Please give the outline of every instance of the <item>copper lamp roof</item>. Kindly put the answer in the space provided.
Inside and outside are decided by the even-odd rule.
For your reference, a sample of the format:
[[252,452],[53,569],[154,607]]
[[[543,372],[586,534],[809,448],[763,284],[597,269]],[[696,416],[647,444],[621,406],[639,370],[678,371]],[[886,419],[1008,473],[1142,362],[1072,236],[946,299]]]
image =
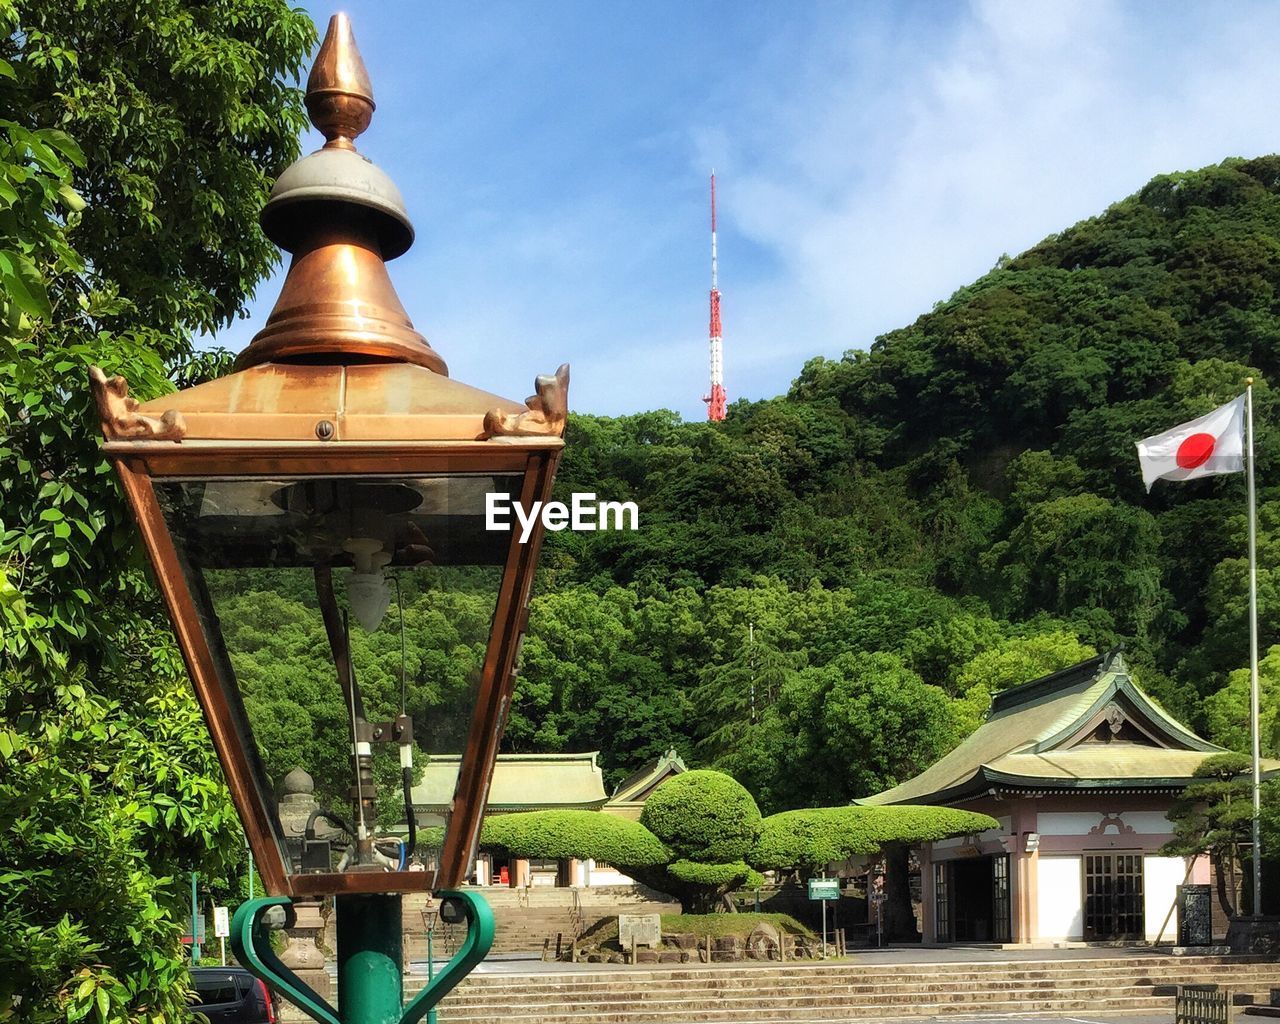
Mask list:
[[380,442],[483,441],[497,436],[534,438],[559,445],[567,413],[568,366],[535,381],[536,393],[521,405],[450,379],[443,359],[414,328],[397,295],[384,264],[410,247],[414,233],[399,192],[388,176],[355,150],[354,140],[369,126],[374,109],[372,88],[346,14],[333,15],[307,84],[306,105],[313,124],[327,138],[324,147],[292,164],[279,178],[260,217],[265,234],[292,255],[289,271],[268,321],[237,359],[232,375],[142,404],[130,397],[124,379],[94,371],[92,382],[108,440],[114,444],[130,441],[363,441]]
[[382,361],[409,362],[447,376],[447,366],[410,321],[387,274],[384,262],[403,254],[412,244],[414,232],[399,192],[388,176],[355,150],[354,141],[371,123],[374,107],[372,87],[346,14],[334,14],[309,78],[305,103],[313,125],[327,138],[323,148],[296,162],[281,175],[260,218],[265,234],[294,255],[282,291],[267,323],[236,361],[237,370],[283,360],[345,364]]

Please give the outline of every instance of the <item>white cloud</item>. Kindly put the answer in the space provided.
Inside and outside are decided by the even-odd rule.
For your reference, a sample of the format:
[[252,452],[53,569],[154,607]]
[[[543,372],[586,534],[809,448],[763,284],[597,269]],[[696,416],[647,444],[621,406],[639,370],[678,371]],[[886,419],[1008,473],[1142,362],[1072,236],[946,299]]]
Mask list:
[[[674,52],[661,5],[629,24],[626,59],[593,66],[576,93],[568,51],[520,63],[520,50],[473,82],[466,59],[424,72],[378,49],[397,46],[405,33],[361,31],[370,68],[402,69],[400,86],[379,69],[379,118],[398,126],[433,95],[429,126],[380,136],[372,153],[396,178],[418,223],[419,243],[390,270],[410,315],[463,381],[517,398],[563,358],[574,363],[573,407],[608,414],[666,406],[699,418],[706,381],[705,171],[716,166],[721,186],[721,265],[729,398],[780,394],[810,355],[836,356],[912,319],[991,267],[1002,252],[1015,253],[1137,189],[1154,174],[1273,150],[1280,139],[1274,96],[1280,95],[1280,6],[1031,3],[1024,0],[977,0],[971,5],[844,5],[760,8],[727,26],[722,58],[705,64],[699,45]],[[266,318],[279,284],[266,282],[253,316],[219,339],[237,350]],[[551,109],[542,94],[571,98],[572,110]],[[447,101],[452,89],[469,98],[457,111]],[[388,139],[416,140],[399,150]]]
[[[780,392],[806,355],[866,346],[876,334],[906,323],[990,267],[1001,253],[1019,251],[1136,189],[1155,173],[1270,151],[1280,137],[1272,99],[1280,79],[1273,56],[1280,10],[1215,5],[1204,19],[1182,17],[1175,30],[1152,31],[1157,9],[1137,5],[978,2],[944,34],[935,50],[892,48],[892,67],[881,39],[862,47],[852,32],[835,34],[850,59],[828,77],[805,75],[803,89],[759,103],[778,112],[751,134],[727,142],[734,202],[725,217],[751,239],[776,253],[784,270],[771,288],[745,293],[726,283],[726,303],[743,325],[729,335],[729,367],[743,350],[777,352],[768,377],[751,374],[748,384],[757,395]],[[829,52],[814,56],[838,68]]]

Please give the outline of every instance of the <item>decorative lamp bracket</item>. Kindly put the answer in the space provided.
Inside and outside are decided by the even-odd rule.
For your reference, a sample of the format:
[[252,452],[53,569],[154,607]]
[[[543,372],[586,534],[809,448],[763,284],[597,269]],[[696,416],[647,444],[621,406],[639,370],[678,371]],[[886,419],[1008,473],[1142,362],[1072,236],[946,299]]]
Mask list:
[[121,439],[164,440],[181,441],[186,433],[186,425],[182,413],[172,410],[166,411],[159,417],[148,416],[139,411],[140,402],[128,394],[128,384],[123,376],[117,375],[108,378],[102,369],[91,365],[89,372],[91,390],[98,409],[104,435],[108,440]]
[[[289,897],[275,896],[248,901],[235,912],[231,929],[232,948],[237,957],[251,973],[268,984],[319,1024],[343,1024],[336,1010],[279,960],[271,949],[268,931],[263,922],[264,913],[278,905],[292,912],[292,902]],[[467,935],[461,947],[444,968],[403,1009],[397,1024],[417,1024],[485,958],[495,937],[495,921],[492,910],[481,895],[461,890],[438,893],[438,900],[455,904],[467,920]]]
[[292,970],[282,963],[272,950],[267,929],[262,918],[269,909],[279,906],[292,911],[292,899],[282,896],[270,896],[247,901],[239,907],[234,916],[231,929],[231,944],[236,957],[253,974],[261,979],[309,1016],[321,1024],[341,1024],[336,1011],[318,994],[301,980]]
[[527,412],[508,414],[494,408],[485,414],[484,431],[487,436],[537,436],[541,435],[562,436],[567,418],[570,369],[567,363],[561,365],[554,375],[540,375],[535,378],[535,394],[526,399]]

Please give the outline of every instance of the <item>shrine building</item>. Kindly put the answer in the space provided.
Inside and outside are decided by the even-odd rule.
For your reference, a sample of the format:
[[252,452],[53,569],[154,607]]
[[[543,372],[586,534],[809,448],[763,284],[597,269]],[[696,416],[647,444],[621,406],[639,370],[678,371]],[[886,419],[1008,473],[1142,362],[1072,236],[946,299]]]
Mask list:
[[[637,820],[652,790],[669,777],[687,770],[683,761],[673,749],[642,767],[617,786],[612,795],[606,793],[598,751],[558,754],[498,754],[486,808],[486,816],[550,809],[597,811]],[[632,880],[609,864],[573,858],[546,860],[495,857],[491,851],[481,850],[477,855],[471,882],[481,885],[588,887],[632,884]],[[425,763],[419,783],[411,788],[411,797],[418,829],[441,829],[445,823],[454,794],[460,761],[457,754],[434,754]]]
[[[869,805],[918,804],[949,806],[986,813],[999,821],[999,828],[977,835],[923,844],[918,853],[921,871],[920,925],[924,941],[1047,944],[1065,941],[1141,941],[1174,943],[1177,933],[1177,886],[1211,882],[1209,858],[1169,857],[1159,852],[1174,831],[1166,815],[1203,760],[1223,749],[1198,737],[1166,713],[1135,684],[1120,652],[1114,651],[996,694],[983,724],[961,744],[921,774],[893,788],[858,802]],[[1263,769],[1272,773],[1280,764],[1269,760]],[[1213,931],[1221,935],[1226,922],[1219,920]]]

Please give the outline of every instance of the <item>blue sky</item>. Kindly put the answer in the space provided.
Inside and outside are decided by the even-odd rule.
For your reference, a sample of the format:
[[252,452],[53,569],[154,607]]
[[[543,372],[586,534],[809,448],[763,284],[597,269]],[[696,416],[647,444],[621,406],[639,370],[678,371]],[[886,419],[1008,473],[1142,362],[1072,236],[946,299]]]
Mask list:
[[[675,2],[373,3],[346,3],[373,82],[378,113],[358,146],[398,182],[418,232],[415,247],[389,267],[409,315],[462,381],[517,399],[530,393],[533,376],[572,363],[571,408],[605,415],[671,407],[690,419],[705,417],[708,263],[707,172],[718,175],[726,385],[730,400],[783,394],[807,358],[867,347],[879,334],[907,323],[996,263],[1137,189],[1153,174],[1280,150],[1280,4],[952,2]],[[267,318],[280,278],[262,283],[249,318],[220,333],[216,342],[238,351]],[[332,8],[307,5],[322,29]]]

